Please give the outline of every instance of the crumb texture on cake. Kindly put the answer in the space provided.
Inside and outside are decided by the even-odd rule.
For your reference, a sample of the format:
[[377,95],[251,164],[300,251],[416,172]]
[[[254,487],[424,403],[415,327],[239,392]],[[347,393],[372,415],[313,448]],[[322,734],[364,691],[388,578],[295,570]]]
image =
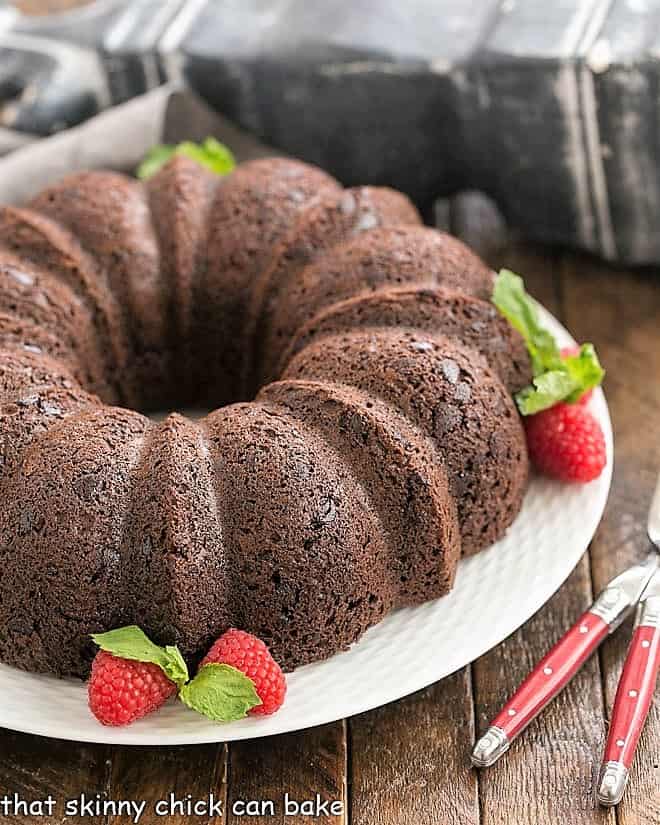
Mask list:
[[[476,553],[500,539],[520,509],[529,470],[525,440],[512,395],[531,380],[525,343],[490,304],[493,275],[461,241],[423,225],[411,202],[395,190],[373,187],[343,188],[323,171],[297,161],[275,158],[246,162],[221,179],[185,157],[176,157],[145,184],[111,171],[71,175],[40,193],[26,208],[0,208],[0,660],[31,671],[86,676],[94,650],[88,634],[137,623],[159,643],[175,643],[194,661],[231,625],[259,635],[287,670],[345,649],[394,608],[417,604],[449,592],[461,555]],[[203,405],[215,410],[199,421],[174,413],[154,422],[147,412]]]

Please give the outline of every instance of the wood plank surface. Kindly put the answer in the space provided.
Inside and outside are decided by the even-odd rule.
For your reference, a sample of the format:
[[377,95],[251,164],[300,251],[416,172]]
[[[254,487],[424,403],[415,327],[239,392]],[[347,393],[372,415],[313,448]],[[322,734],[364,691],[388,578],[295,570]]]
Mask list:
[[[148,803],[139,821],[140,825],[183,825],[187,823],[224,823],[227,797],[227,771],[228,749],[226,745],[209,745],[174,747],[115,747],[110,749],[109,758],[111,769],[108,786],[108,797],[115,801],[124,800]],[[123,815],[107,817],[107,825],[122,825],[129,820]],[[220,805],[223,814],[218,816],[216,805]],[[189,806],[198,803],[202,806],[196,809]]]
[[[249,822],[259,825],[282,823],[289,825],[313,821],[330,825],[343,825],[348,822],[347,773],[347,747],[346,724],[341,721],[304,731],[280,736],[234,743],[230,746],[228,823],[232,824],[246,820],[238,811],[231,813],[237,803],[245,803],[251,800],[269,801],[274,803],[274,814],[267,812],[249,818]],[[288,794],[290,804],[315,801],[317,793],[322,801],[340,803],[343,812],[332,815],[331,808],[317,816],[309,816],[301,812],[285,816],[284,794]]]
[[[594,656],[569,685],[513,745],[509,753],[494,766],[479,772],[481,825],[518,825],[522,823],[563,823],[567,825],[585,825],[589,823],[615,823],[614,812],[597,808],[595,797],[597,758],[604,734],[603,701],[598,659]],[[492,718],[542,656],[591,602],[588,560],[585,556],[566,583],[546,606],[508,640],[477,661],[474,666],[475,702],[479,732],[483,732]]]
[[376,825],[390,823],[399,825],[479,825],[479,815],[476,773],[470,769],[469,755],[474,739],[474,728],[470,668],[465,668],[441,682],[401,700],[349,720],[351,809],[352,825]]
[[0,824],[5,825],[32,825],[36,822],[43,822],[51,825],[90,822],[90,819],[65,815],[65,802],[76,799],[84,792],[90,797],[107,792],[111,765],[108,760],[108,749],[104,746],[72,743],[12,732],[0,729],[0,799],[6,795],[13,799],[15,794],[23,801],[29,803],[44,801],[51,795],[56,802],[52,815],[37,818],[37,809],[23,813],[22,809],[12,813],[0,811]]

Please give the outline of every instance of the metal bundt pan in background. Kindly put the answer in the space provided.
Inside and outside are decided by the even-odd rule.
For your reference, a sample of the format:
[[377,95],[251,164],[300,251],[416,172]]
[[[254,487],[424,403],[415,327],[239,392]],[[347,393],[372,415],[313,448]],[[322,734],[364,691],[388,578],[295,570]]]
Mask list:
[[405,191],[426,211],[435,198],[466,188],[479,188],[494,198],[508,221],[532,238],[584,248],[612,260],[636,263],[660,262],[660,234],[654,231],[660,202],[660,142],[656,129],[660,42],[660,0],[632,4],[626,0],[576,0],[554,5],[535,0],[488,0],[476,5],[459,0],[414,0],[404,6],[392,0],[375,5],[369,0],[337,0],[319,5],[297,0],[96,0],[76,10],[40,17],[20,15],[6,4],[0,10],[0,50],[0,126],[41,134],[78,122],[99,109],[146,91],[168,79],[184,79],[229,118],[281,150],[319,164],[347,183],[383,182]]

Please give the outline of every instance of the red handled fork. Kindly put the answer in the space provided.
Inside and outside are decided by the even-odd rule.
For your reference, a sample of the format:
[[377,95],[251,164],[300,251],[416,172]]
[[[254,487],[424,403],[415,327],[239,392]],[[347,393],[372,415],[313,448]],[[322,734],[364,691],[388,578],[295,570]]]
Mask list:
[[[472,753],[472,763],[479,768],[495,764],[527,726],[566,685],[605,638],[615,630],[637,608],[634,631],[616,696],[600,775],[597,796],[602,805],[616,805],[623,796],[635,750],[650,707],[660,666],[660,572],[657,553],[652,553],[644,562],[629,568],[610,582],[592,605],[539,663],[491,723],[487,731],[477,742]],[[649,514],[648,535],[656,550],[660,551],[660,482],[659,478]]]

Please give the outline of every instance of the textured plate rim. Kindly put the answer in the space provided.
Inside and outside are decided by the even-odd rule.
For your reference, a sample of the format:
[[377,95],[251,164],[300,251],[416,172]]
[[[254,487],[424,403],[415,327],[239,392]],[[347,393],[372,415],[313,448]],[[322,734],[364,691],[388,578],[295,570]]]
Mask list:
[[[504,625],[483,634],[478,644],[472,642],[466,660],[454,661],[448,669],[439,662],[430,669],[414,670],[400,679],[382,687],[377,694],[340,704],[333,701],[317,703],[314,711],[297,718],[295,712],[284,718],[277,714],[264,719],[251,718],[221,726],[202,720],[204,727],[190,731],[142,727],[144,722],[154,723],[155,716],[126,728],[107,728],[100,725],[89,732],[75,729],[75,719],[69,725],[40,718],[27,705],[24,717],[17,719],[6,713],[4,704],[0,703],[0,726],[18,732],[77,742],[126,745],[163,746],[216,743],[258,738],[306,729],[356,715],[398,700],[445,678],[481,656],[515,632],[551,598],[572,572],[592,540],[602,516],[610,489],[613,466],[613,438],[609,412],[602,390],[597,389],[590,404],[605,433],[608,459],[606,468],[600,478],[589,486],[594,490],[593,498],[585,515],[582,548],[561,556],[561,562],[553,566],[551,576],[544,580],[544,588],[538,587],[521,602],[524,606],[511,611],[511,620]],[[79,691],[82,699],[85,689],[82,683],[22,672],[0,664],[0,691],[8,677],[19,675],[19,679],[39,682],[57,693],[63,689]],[[543,321],[563,344],[574,343],[568,332],[550,313],[542,309]],[[297,675],[315,668],[333,668],[348,653],[342,653],[322,662],[305,666],[289,676],[292,683]],[[394,613],[369,631],[351,650],[363,645],[366,638],[398,613]],[[463,562],[459,568],[458,577],[466,564],[480,564],[481,554]],[[425,605],[407,610],[421,610]]]

